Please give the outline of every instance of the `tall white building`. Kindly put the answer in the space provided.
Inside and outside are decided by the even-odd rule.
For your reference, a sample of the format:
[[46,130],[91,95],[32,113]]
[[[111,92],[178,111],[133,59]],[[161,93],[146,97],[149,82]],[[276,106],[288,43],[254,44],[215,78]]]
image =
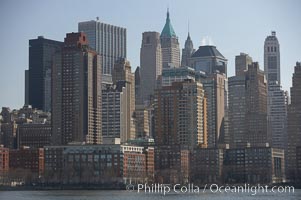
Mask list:
[[102,65],[102,74],[112,74],[112,70],[116,61],[120,58],[126,58],[126,29],[124,28],[100,22],[98,18],[95,20],[87,21],[78,23],[78,32],[84,32],[87,36],[88,41],[90,47],[94,49],[101,55]]

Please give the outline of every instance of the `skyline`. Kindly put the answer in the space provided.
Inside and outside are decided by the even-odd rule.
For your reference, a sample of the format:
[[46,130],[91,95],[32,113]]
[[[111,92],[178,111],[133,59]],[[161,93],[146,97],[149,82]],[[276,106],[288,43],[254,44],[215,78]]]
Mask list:
[[[72,1],[73,7],[66,7],[71,1],[63,1],[41,2],[34,0],[28,2],[4,1],[0,2],[0,24],[4,27],[8,27],[3,30],[4,44],[0,51],[1,59],[0,90],[1,94],[0,106],[10,107],[11,109],[22,107],[24,103],[24,70],[28,68],[28,45],[29,39],[34,39],[41,35],[48,39],[63,41],[66,33],[77,32],[78,21],[95,20],[98,15],[102,22],[127,28],[127,58],[130,62],[133,72],[140,63],[139,57],[142,37],[142,32],[151,31],[161,32],[165,23],[167,6],[169,7],[171,22],[179,39],[181,49],[183,48],[188,32],[188,20],[190,25],[190,35],[196,49],[201,45],[202,38],[210,38],[219,51],[228,59],[228,77],[233,76],[235,69],[235,56],[241,52],[248,53],[254,61],[258,61],[262,71],[263,67],[263,48],[265,38],[274,30],[280,43],[281,67],[281,80],[283,89],[288,90],[291,85],[292,73],[296,62],[301,60],[300,53],[298,56],[298,47],[301,43],[301,27],[297,25],[301,15],[297,10],[301,3],[295,0],[287,1],[245,1],[241,7],[237,8],[233,7],[238,5],[241,1],[219,2],[220,6],[216,7],[216,2],[182,1],[175,1],[171,4],[166,1],[141,2],[137,0],[122,2],[115,1],[110,2],[88,1],[86,7],[79,1]],[[47,9],[56,14],[47,15]],[[90,9],[83,13],[82,8]],[[251,12],[259,9],[259,13]],[[215,12],[211,11],[214,5]],[[117,2],[121,7],[115,6]],[[209,17],[212,13],[215,17]],[[124,14],[121,19],[120,13]],[[144,22],[151,19],[149,23]],[[224,22],[219,20],[224,18]],[[245,7],[251,9],[242,9]]]

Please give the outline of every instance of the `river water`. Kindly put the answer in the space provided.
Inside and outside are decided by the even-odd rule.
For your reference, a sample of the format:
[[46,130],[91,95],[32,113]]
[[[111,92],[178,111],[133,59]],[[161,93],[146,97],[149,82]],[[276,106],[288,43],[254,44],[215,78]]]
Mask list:
[[172,192],[165,195],[161,194],[147,193],[137,193],[137,191],[121,191],[87,190],[78,190],[38,191],[0,191],[0,200],[195,200],[199,199],[204,200],[241,200],[239,199],[249,200],[301,200],[301,189],[295,189],[294,193],[259,193],[255,195],[248,193],[214,193],[207,191],[203,193],[191,194],[179,194]]

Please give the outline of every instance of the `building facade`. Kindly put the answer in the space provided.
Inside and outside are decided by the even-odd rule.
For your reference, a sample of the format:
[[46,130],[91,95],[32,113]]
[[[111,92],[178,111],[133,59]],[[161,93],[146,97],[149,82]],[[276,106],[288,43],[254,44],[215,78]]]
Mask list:
[[195,52],[195,49],[193,47],[193,43],[190,36],[190,35],[189,31],[188,34],[187,39],[186,39],[184,48],[182,50],[182,54],[181,65],[182,67],[187,66],[189,66],[189,60],[194,52]]
[[167,15],[166,22],[160,36],[162,52],[162,66],[163,68],[167,68],[171,66],[175,67],[179,67],[180,65],[180,51],[179,42],[170,20],[169,11],[167,11]]
[[285,171],[284,150],[275,148],[267,147],[253,147],[249,148],[226,149],[224,155],[225,155],[224,160],[223,178],[226,183],[248,183],[253,184],[264,183],[268,184],[277,183],[282,183],[285,179]]
[[209,75],[217,72],[226,74],[227,76],[227,59],[219,52],[215,46],[200,46],[198,50],[193,54],[189,60],[189,66],[193,68],[197,71],[202,71]]
[[115,63],[118,59],[122,58],[126,58],[127,54],[126,46],[127,44],[127,33],[126,29],[121,27],[108,24],[102,22],[97,18],[96,22],[95,20],[80,22],[78,24],[78,31],[85,33],[89,42],[89,46],[95,50],[101,56],[102,66],[102,74],[111,74]]
[[156,90],[155,103],[155,140],[158,145],[186,145],[190,148],[201,147],[207,147],[207,130],[205,130],[204,121],[204,102],[204,90],[202,84],[191,80],[187,80],[182,82],[175,82],[170,86],[166,86]]
[[301,62],[297,62],[294,71],[292,79],[292,85],[290,95],[291,93],[291,103],[288,108],[288,122],[287,120],[288,126],[288,139],[287,162],[287,176],[289,180],[293,181],[297,181],[297,175],[298,171],[297,170],[297,166],[300,167],[300,163],[298,159],[300,156],[301,136],[300,138],[301,122],[300,124],[301,118],[301,89],[300,85],[301,77]]
[[24,90],[29,93],[24,95],[28,97],[28,104],[35,108],[49,112],[51,109],[51,78],[52,60],[55,52],[61,48],[62,48],[63,44],[62,42],[47,39],[40,35],[37,39],[33,39],[29,40],[29,61],[28,80],[24,80],[26,82],[28,81],[28,90]]
[[144,101],[149,101],[150,95],[154,95],[154,91],[156,88],[157,79],[160,74],[161,76],[162,70],[162,56],[160,38],[160,34],[156,32],[144,32],[142,35],[142,42],[140,52],[140,56],[141,78],[141,85],[142,105]]
[[135,105],[135,76],[131,71],[131,69],[130,62],[124,59],[120,59],[115,63],[112,75],[113,84],[118,85],[118,82],[124,82],[125,92],[124,91],[125,96],[125,100],[124,101],[126,105],[125,107],[126,111],[122,114],[126,115],[126,119],[127,119],[123,126],[127,133],[129,133],[128,137],[126,138],[131,139],[135,138],[136,133],[135,128],[135,121],[134,117]]
[[50,145],[51,141],[52,127],[50,124],[23,124],[18,126],[17,131],[17,147],[20,148],[23,146],[27,146],[31,148],[42,148],[46,146]]
[[56,98],[53,102],[52,106],[55,111],[53,114],[53,119],[58,120],[53,122],[54,128],[53,136],[56,144],[67,144],[71,142],[84,142],[92,144],[100,144],[102,139],[101,136],[101,83],[101,69],[100,56],[93,50],[89,48],[87,39],[85,33],[68,33],[65,39],[61,57],[61,61],[58,60],[59,63],[53,66],[59,68],[53,70],[57,73],[54,78],[59,80],[53,88]]
[[239,56],[238,54],[235,58],[235,75],[238,76],[242,76],[240,75],[244,76],[244,73],[247,69],[248,71],[248,65],[252,64],[252,56],[251,58],[248,54],[242,53],[241,52]]

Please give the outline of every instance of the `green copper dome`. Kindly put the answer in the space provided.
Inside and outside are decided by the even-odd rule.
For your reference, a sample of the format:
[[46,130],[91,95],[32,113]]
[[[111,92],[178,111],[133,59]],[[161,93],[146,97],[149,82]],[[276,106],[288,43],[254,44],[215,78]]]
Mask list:
[[169,16],[169,11],[167,11],[167,16],[165,25],[161,33],[161,37],[176,37],[175,31],[174,30],[171,24]]

